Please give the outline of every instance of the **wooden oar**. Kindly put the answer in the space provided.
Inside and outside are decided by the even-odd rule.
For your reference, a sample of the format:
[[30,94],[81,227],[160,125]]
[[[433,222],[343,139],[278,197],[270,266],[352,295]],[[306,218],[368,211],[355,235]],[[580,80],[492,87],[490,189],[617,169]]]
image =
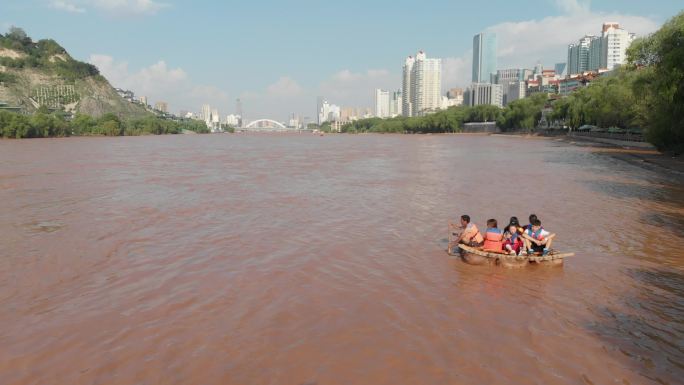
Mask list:
[[448,242],[447,253],[453,256],[452,251],[452,247],[454,233],[453,235],[453,229],[459,228],[459,226],[457,226],[450,221],[448,223]]

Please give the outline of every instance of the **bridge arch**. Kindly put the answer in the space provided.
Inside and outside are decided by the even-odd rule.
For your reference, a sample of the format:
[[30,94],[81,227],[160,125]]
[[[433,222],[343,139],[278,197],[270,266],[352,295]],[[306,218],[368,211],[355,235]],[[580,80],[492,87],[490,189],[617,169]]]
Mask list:
[[258,128],[259,124],[264,123],[268,123],[281,129],[287,129],[287,127],[281,123],[271,119],[259,119],[254,121],[253,121],[246,125],[245,128]]

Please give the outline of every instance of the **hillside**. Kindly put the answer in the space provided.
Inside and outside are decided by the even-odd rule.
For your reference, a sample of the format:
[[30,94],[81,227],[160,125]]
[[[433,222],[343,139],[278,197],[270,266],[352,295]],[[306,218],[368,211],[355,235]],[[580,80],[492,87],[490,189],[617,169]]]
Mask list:
[[81,62],[72,58],[65,49],[52,39],[46,39],[35,42],[20,29],[13,27],[6,35],[0,34],[0,101],[12,106],[17,106],[27,113],[35,112],[41,105],[70,112],[87,114],[96,117],[109,113],[113,113],[121,117],[143,117],[149,114],[142,106],[130,103],[122,98],[92,64]]

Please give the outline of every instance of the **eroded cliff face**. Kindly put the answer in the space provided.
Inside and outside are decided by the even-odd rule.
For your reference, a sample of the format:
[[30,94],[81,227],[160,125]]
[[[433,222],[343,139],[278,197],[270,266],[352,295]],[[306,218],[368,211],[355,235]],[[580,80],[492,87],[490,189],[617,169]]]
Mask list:
[[[0,101],[12,106],[20,107],[23,111],[30,113],[36,110],[42,105],[52,108],[61,109],[68,112],[87,114],[96,117],[109,113],[113,113],[123,117],[141,117],[150,113],[140,105],[128,102],[120,96],[102,75],[90,75],[75,79],[70,79],[58,74],[53,70],[39,66],[19,68],[4,65],[0,65]],[[0,58],[6,58],[14,60],[23,60],[28,56],[22,52],[0,47]],[[73,61],[71,57],[66,53],[52,55],[49,59],[50,63]]]

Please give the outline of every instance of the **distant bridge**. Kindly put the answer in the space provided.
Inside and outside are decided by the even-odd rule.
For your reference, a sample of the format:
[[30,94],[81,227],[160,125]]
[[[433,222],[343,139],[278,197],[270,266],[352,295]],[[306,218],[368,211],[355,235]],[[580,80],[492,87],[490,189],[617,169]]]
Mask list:
[[279,122],[271,119],[259,119],[251,122],[242,128],[245,128],[243,129],[258,130],[271,131],[275,131],[292,130]]

